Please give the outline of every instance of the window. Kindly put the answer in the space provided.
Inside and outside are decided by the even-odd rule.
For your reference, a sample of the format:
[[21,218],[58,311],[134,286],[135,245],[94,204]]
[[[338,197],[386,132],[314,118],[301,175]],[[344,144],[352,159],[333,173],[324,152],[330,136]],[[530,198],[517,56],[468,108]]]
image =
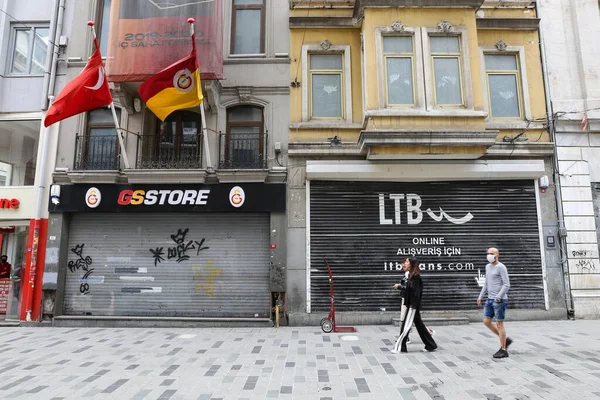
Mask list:
[[98,31],[99,32],[98,36],[100,47],[101,54],[106,57],[107,53],[108,41],[109,37],[110,17],[110,12],[112,0],[105,0],[101,2],[98,15],[98,20],[101,21]]
[[430,51],[433,74],[435,98],[435,104],[439,106],[455,106],[464,104],[463,98],[461,66],[461,50],[460,38],[457,36],[430,36]]
[[386,104],[390,106],[407,105],[415,105],[414,70],[414,45],[412,36],[383,36],[383,52],[385,69],[386,89]]
[[377,60],[378,99],[379,109],[368,111],[371,115],[394,116],[398,115],[409,116],[433,115],[442,116],[485,116],[486,112],[474,110],[467,32],[466,26],[451,26],[447,21],[443,21],[436,27],[417,27],[405,26],[397,20],[392,26],[375,28],[375,52]]
[[266,164],[264,156],[266,144],[266,136],[264,133],[264,124],[263,109],[258,107],[250,106],[238,106],[227,109],[227,130],[222,147],[220,168],[239,168],[262,169],[266,168]]
[[[117,170],[119,167],[119,145],[111,110],[107,108],[99,108],[88,112],[87,127],[87,131],[85,136],[77,138],[79,143],[77,147],[79,148],[78,161],[76,169],[85,170]],[[120,118],[120,110],[116,109],[118,118]]]
[[11,46],[10,73],[16,75],[40,75],[44,74],[46,57],[49,49],[49,27],[13,27],[13,40]]
[[265,52],[264,47],[264,41],[265,11],[264,0],[233,0],[232,16],[231,49],[231,54],[262,54]]
[[488,97],[490,112],[490,118],[498,119],[505,118],[522,118],[522,112],[520,90],[520,82],[521,82],[518,64],[518,59],[516,54],[485,54],[485,64],[487,83]]
[[6,120],[0,122],[0,186],[29,186],[34,184],[37,159],[40,120]]
[[341,54],[310,54],[309,59],[310,71],[309,75],[310,85],[310,112],[311,118],[330,118],[343,119],[343,89],[342,85],[343,79],[343,62]]
[[301,66],[302,70],[302,82],[301,86],[302,94],[302,123],[309,123],[309,125],[319,125],[325,122],[340,125],[353,124],[352,105],[351,55],[349,45],[332,45],[325,42],[321,44],[307,44],[302,46]]
[[173,164],[180,166],[177,168],[201,168],[201,162],[201,118],[200,114],[187,111],[178,111],[173,113],[163,122],[159,122],[157,138],[158,143],[156,156],[158,160],[166,165]]

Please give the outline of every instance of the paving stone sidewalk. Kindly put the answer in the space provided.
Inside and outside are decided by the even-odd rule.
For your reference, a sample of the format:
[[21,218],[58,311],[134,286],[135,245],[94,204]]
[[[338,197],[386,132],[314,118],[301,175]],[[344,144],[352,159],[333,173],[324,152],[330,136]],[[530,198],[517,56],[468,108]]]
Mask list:
[[356,334],[324,334],[319,327],[181,329],[1,328],[0,399],[134,399],[138,400],[215,399],[457,399],[600,399],[600,321],[537,321],[533,322],[506,322],[508,333],[514,340],[508,359],[495,360],[490,356],[499,349],[498,340],[481,324],[435,327],[439,350],[432,353],[420,352],[422,345],[414,330],[408,354],[390,354],[398,329],[391,326],[359,326]]

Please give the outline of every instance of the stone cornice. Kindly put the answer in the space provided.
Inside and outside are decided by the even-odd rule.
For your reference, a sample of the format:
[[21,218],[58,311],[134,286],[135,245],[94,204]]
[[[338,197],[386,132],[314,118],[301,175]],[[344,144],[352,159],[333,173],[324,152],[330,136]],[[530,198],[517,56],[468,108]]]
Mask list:
[[361,26],[354,18],[348,17],[325,17],[321,16],[295,17],[289,17],[289,29],[300,28],[357,28]]
[[537,30],[539,26],[540,20],[539,18],[476,18],[477,29],[488,29],[511,30]]
[[443,131],[425,131],[381,130],[369,130],[361,132],[358,142],[359,147],[363,150],[367,147],[376,146],[483,146],[490,147],[494,145],[497,136],[499,132],[496,130],[472,131],[468,130],[454,131],[445,130]]
[[383,8],[381,7],[400,8],[469,8],[478,9],[482,4],[484,0],[356,0],[355,2],[353,18],[358,18],[362,15],[364,8],[372,7]]

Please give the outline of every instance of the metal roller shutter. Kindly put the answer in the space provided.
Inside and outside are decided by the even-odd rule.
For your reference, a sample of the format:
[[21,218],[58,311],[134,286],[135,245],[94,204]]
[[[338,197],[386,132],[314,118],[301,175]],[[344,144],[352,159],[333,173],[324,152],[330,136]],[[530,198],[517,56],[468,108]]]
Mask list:
[[89,214],[74,215],[71,223],[64,309],[67,315],[200,317],[269,317],[270,297],[268,285],[269,269],[269,214],[164,214],[146,214],[93,215]]
[[[507,266],[510,278],[509,308],[545,308],[545,303],[535,189],[533,181],[514,181],[426,183],[344,182],[310,181],[310,283],[311,311],[325,311],[330,308],[329,287],[325,262],[329,263],[334,274],[336,309],[343,311],[399,311],[400,301],[399,292],[390,287],[404,275],[399,264],[413,252],[421,262],[425,286],[423,309],[428,310],[463,310],[476,309],[476,299],[481,289],[478,279],[480,272],[485,278],[486,251],[490,246],[499,248],[501,261]],[[407,213],[408,205],[414,208]]]

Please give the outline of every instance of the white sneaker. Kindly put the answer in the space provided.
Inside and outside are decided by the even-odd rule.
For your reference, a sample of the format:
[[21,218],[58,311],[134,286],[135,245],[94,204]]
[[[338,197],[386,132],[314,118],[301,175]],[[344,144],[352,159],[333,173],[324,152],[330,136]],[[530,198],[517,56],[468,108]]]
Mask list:
[[391,353],[395,354],[399,354],[400,352],[399,350],[393,349],[392,348]]
[[435,330],[428,328],[430,335],[433,335],[431,336],[435,335]]

